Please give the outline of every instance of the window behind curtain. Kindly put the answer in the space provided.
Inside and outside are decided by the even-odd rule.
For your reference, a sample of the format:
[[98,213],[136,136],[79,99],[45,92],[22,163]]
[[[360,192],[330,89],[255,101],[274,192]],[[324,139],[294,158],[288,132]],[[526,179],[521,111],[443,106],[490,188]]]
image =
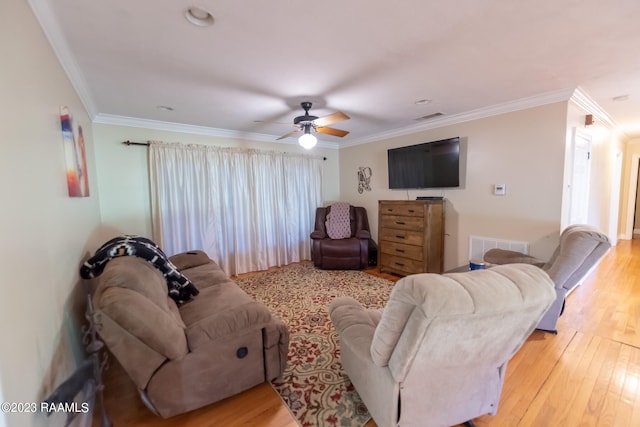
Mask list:
[[168,255],[195,249],[202,249],[230,275],[261,270],[310,258],[309,234],[312,230],[316,208],[322,204],[322,158],[306,155],[267,151],[195,145],[154,143],[149,148],[149,166],[152,208],[153,238]]

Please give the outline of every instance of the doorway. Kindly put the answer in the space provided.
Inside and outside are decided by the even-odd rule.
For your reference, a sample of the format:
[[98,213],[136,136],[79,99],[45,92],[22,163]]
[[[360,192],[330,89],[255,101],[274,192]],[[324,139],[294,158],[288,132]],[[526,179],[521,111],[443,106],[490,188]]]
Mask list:
[[627,220],[625,229],[624,239],[632,239],[634,228],[634,220],[636,212],[636,197],[638,186],[638,179],[639,175],[638,171],[640,167],[640,153],[634,153],[632,157],[630,172],[629,191],[627,199]]
[[577,224],[584,224],[588,223],[588,208],[590,183],[591,153],[591,148],[592,140],[591,135],[574,127],[572,138],[572,174],[570,188],[569,219],[568,225]]
[[640,191],[640,164],[637,171],[638,177],[636,183],[636,188],[634,204],[634,215],[632,231],[632,239],[640,239],[640,199],[639,195]]

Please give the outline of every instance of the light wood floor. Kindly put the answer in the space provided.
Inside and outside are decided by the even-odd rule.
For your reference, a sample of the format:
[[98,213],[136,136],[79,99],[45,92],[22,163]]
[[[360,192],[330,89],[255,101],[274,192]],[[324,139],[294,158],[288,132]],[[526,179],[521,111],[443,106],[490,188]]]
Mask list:
[[[640,426],[640,240],[621,241],[605,257],[597,269],[568,297],[566,309],[558,325],[559,335],[535,332],[509,363],[497,416],[484,416],[474,420],[477,427],[507,427]],[[287,408],[269,385],[264,384],[239,395],[190,413],[167,420],[155,417],[142,405],[132,384],[117,365],[106,374],[106,405],[115,426],[136,426],[189,427],[214,426],[293,427],[297,425]],[[396,280],[397,277],[379,274],[373,268],[369,273]],[[376,427],[371,420],[365,427]]]

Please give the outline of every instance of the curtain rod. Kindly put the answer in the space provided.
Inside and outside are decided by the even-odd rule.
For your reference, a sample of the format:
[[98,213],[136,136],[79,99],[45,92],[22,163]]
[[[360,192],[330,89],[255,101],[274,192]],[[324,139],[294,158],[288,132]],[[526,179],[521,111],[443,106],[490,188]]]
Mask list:
[[[128,146],[134,145],[141,146],[148,146],[151,144],[148,142],[135,142],[128,140],[124,141],[122,143]],[[323,160],[327,161],[327,157],[323,157]]]
[[122,143],[128,146],[134,145],[143,146],[148,146],[150,145],[149,142],[133,142],[129,140],[125,140],[127,141],[123,141]]

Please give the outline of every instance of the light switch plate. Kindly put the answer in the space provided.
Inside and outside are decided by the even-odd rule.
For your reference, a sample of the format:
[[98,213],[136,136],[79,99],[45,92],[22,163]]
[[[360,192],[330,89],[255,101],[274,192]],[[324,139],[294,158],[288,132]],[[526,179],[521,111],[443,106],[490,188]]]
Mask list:
[[506,194],[506,185],[504,184],[495,184],[494,187],[494,195],[499,196],[507,195]]

